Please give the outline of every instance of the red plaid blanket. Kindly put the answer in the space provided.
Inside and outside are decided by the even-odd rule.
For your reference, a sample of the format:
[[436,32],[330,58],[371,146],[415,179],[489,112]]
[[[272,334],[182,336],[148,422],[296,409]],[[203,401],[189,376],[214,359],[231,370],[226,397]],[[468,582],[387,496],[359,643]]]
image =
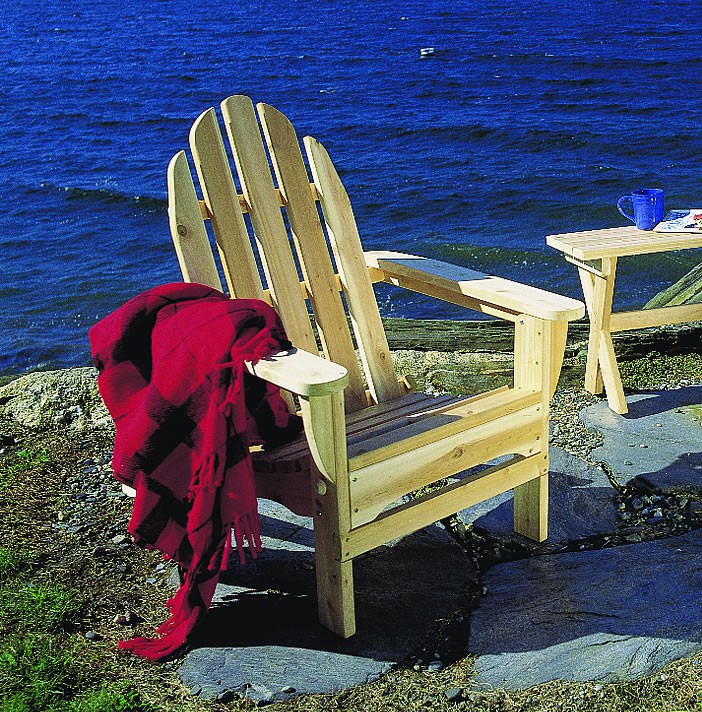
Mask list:
[[198,284],[174,283],[144,292],[92,327],[89,334],[100,392],[116,426],[113,466],[116,478],[137,490],[129,530],[138,544],[157,549],[178,562],[185,571],[182,585],[168,604],[172,616],[158,629],[159,639],[136,638],[119,646],[154,660],[169,656],[185,643],[190,632],[211,602],[220,571],[226,568],[233,531],[243,565],[245,538],[254,559],[261,546],[249,445],[259,441],[271,446],[298,436],[301,426],[299,418],[290,414],[277,389],[246,372],[242,364],[290,347],[278,317],[266,303],[256,300],[231,300],[220,292]]

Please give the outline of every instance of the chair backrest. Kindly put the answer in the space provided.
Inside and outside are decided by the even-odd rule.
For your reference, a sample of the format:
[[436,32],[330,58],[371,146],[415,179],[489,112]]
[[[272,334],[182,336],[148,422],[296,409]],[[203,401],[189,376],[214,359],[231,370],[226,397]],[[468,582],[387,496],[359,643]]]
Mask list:
[[[190,146],[203,198],[199,200],[185,152],[178,152],[169,165],[168,178],[170,227],[184,279],[221,289],[220,268],[232,297],[265,299],[275,307],[294,346],[307,351],[319,353],[348,369],[350,383],[346,390],[346,409],[352,411],[399,396],[400,390],[348,196],[325,148],[313,138],[305,137],[304,146],[313,181],[309,177],[295,130],[285,116],[269,105],[257,104],[256,111],[248,96],[233,96],[222,102],[221,108],[235,166],[236,181],[214,108],[206,111],[195,121],[190,134]],[[219,269],[210,245],[208,219],[218,249]],[[357,347],[364,375],[355,352]]]

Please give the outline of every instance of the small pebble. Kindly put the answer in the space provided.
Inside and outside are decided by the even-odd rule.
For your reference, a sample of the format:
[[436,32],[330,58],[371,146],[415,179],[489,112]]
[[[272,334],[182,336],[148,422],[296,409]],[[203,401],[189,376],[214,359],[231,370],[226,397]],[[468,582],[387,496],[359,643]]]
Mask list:
[[126,611],[123,613],[119,614],[114,617],[113,622],[119,625],[134,625],[141,620],[133,611]]
[[456,702],[462,700],[463,696],[463,691],[459,688],[453,687],[447,689],[444,694],[447,700],[452,702]]

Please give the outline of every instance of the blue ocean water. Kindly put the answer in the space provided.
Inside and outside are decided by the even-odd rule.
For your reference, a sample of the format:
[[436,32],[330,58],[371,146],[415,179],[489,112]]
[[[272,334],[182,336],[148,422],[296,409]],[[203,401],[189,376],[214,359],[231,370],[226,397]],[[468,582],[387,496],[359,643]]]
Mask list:
[[[664,187],[667,207],[698,207],[702,202],[698,156],[702,154],[699,79],[702,62],[697,1],[563,0],[332,0],[304,1],[206,0],[77,1],[45,0],[0,6],[0,75],[3,79],[0,120],[0,189],[4,198],[0,219],[0,373],[89,364],[88,327],[147,287],[180,279],[167,228],[165,170],[171,155],[186,145],[189,126],[202,110],[237,92],[274,105],[291,118],[301,134],[316,135],[330,150],[351,195],[365,247],[411,251],[460,263],[580,297],[576,271],[544,243],[545,234],[625,224],[613,205],[619,196],[641,186]],[[621,261],[617,299],[620,306],[638,306],[700,260],[696,250]],[[379,300],[385,315],[430,318],[471,318],[475,315],[431,301],[382,293]],[[420,57],[422,47],[435,47],[433,57]]]

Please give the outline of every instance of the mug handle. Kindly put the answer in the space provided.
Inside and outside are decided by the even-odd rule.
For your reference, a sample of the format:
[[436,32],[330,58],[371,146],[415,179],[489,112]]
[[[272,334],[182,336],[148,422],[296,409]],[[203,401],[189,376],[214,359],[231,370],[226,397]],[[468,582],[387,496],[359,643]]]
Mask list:
[[622,203],[627,200],[632,200],[631,195],[626,195],[619,198],[617,202],[617,208],[620,213],[625,217],[635,223],[635,218],[633,214],[626,213],[622,207]]

